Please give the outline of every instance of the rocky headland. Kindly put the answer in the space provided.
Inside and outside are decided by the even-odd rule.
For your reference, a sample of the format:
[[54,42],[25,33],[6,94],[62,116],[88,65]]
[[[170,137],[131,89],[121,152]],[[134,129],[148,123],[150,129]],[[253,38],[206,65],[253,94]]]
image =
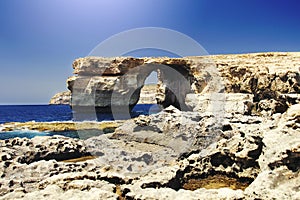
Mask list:
[[70,103],[71,95],[70,91],[63,91],[65,92],[61,92],[56,94],[50,99],[49,104],[52,105],[69,105]]
[[[142,87],[139,100],[137,104],[156,104],[156,95],[157,85],[153,84],[147,84]],[[66,92],[61,92],[56,94],[50,99],[49,104],[50,105],[70,105],[71,101],[71,92],[69,91],[64,91]]]
[[[124,121],[117,125],[113,132],[101,133],[97,136],[86,139],[74,139],[61,136],[45,137],[36,137],[32,139],[18,138],[0,141],[0,199],[158,199],[300,199],[300,135],[300,71],[300,53],[259,53],[255,54],[225,55],[183,58],[103,58],[89,57],[76,60],[73,65],[75,75],[67,80],[68,87],[72,93],[71,106],[88,106],[92,104],[100,111],[112,109],[113,106],[134,106],[139,100],[142,87],[146,78],[153,70],[157,70],[159,75],[159,83],[155,94],[157,103],[163,106],[164,110],[154,115],[142,116]],[[157,65],[166,65],[175,70],[170,72],[165,68]],[[176,80],[168,75],[176,75]]]

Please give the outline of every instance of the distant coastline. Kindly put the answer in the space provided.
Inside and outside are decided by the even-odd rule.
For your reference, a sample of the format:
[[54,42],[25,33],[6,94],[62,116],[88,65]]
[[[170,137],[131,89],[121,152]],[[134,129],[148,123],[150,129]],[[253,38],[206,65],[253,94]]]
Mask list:
[[[145,84],[141,91],[140,100],[139,98],[138,104],[156,104],[155,93],[156,95],[157,85],[155,84]],[[49,104],[50,105],[69,105],[71,100],[70,101],[71,95],[70,91],[63,91],[65,92],[60,92],[56,94],[50,99]]]

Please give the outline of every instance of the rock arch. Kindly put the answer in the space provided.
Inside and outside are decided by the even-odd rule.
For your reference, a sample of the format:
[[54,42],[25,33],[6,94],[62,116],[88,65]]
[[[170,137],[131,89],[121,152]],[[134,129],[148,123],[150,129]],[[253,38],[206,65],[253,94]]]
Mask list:
[[127,74],[121,78],[125,80],[132,75],[137,74],[137,81],[136,88],[134,87],[132,88],[134,91],[130,97],[134,102],[139,100],[141,90],[145,83],[146,78],[154,71],[157,72],[158,78],[157,90],[156,95],[156,99],[157,103],[165,107],[172,105],[177,108],[181,110],[187,110],[187,106],[185,104],[185,98],[186,94],[191,92],[191,87],[189,71],[184,68],[180,65],[150,64],[144,64],[146,65],[139,66],[132,70],[128,72],[128,77]]
[[192,87],[193,83],[196,79],[191,69],[191,63],[185,59],[155,58],[110,58],[86,57],[75,61],[73,65],[77,76],[71,77],[68,81],[68,87],[72,92],[72,101],[71,106],[86,109],[86,107],[95,107],[97,112],[112,112],[112,108],[117,112],[123,112],[132,109],[138,102],[140,95],[141,89],[144,85],[146,78],[155,70],[158,74],[158,78],[159,82],[157,90],[156,102],[164,107],[172,105],[182,110],[187,110],[188,108],[185,104],[185,97],[187,93],[195,92]]
[[[235,110],[236,113],[256,113],[260,109],[264,109],[260,105],[262,101],[269,103],[277,102],[274,106],[282,107],[282,101],[288,99],[289,104],[297,101],[300,89],[299,74],[299,62],[300,52],[274,53],[270,52],[268,53],[261,53],[229,55],[200,56],[180,58],[138,58],[118,57],[114,58],[88,57],[76,59],[73,63],[74,75],[67,80],[68,89],[71,91],[71,108],[75,107],[83,111],[94,112],[95,108],[100,112],[110,110],[112,104],[117,105],[134,106],[137,99],[131,98],[130,102],[124,103],[123,98],[112,99],[112,93],[116,84],[124,74],[136,67],[147,64],[161,64],[188,71],[188,80],[190,83],[190,90],[192,94],[188,93],[184,101],[195,111],[208,111],[212,110],[216,115],[220,114],[219,110]],[[167,106],[171,95],[165,92],[162,93],[160,104]],[[139,96],[139,88],[135,81],[129,84],[137,90],[132,97]],[[238,106],[230,107],[226,108],[225,101],[236,101]],[[120,90],[122,95],[126,95],[131,89]],[[282,112],[287,108],[285,105],[283,110],[273,109],[272,112]],[[232,93],[237,93],[233,99]],[[136,80],[133,73],[132,80]]]

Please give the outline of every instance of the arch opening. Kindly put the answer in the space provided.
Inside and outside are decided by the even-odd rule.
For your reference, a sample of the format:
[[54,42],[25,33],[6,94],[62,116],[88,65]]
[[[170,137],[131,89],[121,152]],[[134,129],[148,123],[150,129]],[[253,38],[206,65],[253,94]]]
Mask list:
[[[88,109],[97,113],[98,120],[107,114],[112,114],[112,118],[117,119],[129,118],[140,114],[135,112],[132,116],[131,111],[136,111],[141,104],[147,104],[145,113],[142,108],[142,114],[159,112],[158,108],[165,108],[171,106],[171,105],[183,111],[189,110],[185,103],[186,95],[193,92],[191,88],[194,77],[195,78],[191,71],[190,63],[183,59],[161,60],[158,62],[151,60],[146,60],[145,64],[140,64],[140,61],[132,58],[128,58],[120,64],[120,69],[122,70],[123,65],[130,66],[127,70],[121,71],[122,73],[116,74],[113,76],[105,74],[102,76],[93,76],[89,77],[81,76],[82,80],[86,87],[82,87],[81,82],[78,82],[78,94],[73,97],[72,102],[75,103],[76,111],[79,110],[87,111]],[[80,101],[77,106],[76,100]]]
[[187,66],[183,64],[167,64],[166,67],[162,67],[159,71],[159,77],[161,81],[161,86],[160,90],[165,94],[161,94],[163,98],[157,99],[159,104],[160,104],[165,108],[171,105],[175,107],[180,110],[184,111],[191,110],[186,106],[185,102],[185,98],[188,93],[191,93],[191,77],[188,70],[187,71]]
[[131,99],[135,99],[137,103],[133,108],[133,111],[140,109],[144,106],[150,108],[144,113],[149,114],[156,113],[163,109],[172,105],[178,109],[184,111],[190,110],[185,103],[185,98],[187,94],[191,92],[191,77],[187,69],[188,67],[184,65],[180,64],[147,64],[139,69],[138,78],[138,86],[136,90],[132,93]]
[[135,92],[140,93],[136,95],[140,96],[139,97],[139,99],[137,103],[133,108],[131,112],[131,117],[133,117],[137,116],[141,114],[148,115],[157,113],[161,111],[162,110],[162,106],[158,104],[156,99],[157,93],[158,83],[159,85],[158,72],[154,69],[146,78],[142,86],[138,88]]

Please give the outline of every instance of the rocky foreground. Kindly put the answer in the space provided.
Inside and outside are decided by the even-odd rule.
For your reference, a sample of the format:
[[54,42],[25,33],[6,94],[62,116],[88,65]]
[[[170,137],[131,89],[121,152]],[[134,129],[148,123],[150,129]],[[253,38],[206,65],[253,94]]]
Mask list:
[[1,141],[1,162],[0,199],[96,199],[245,199],[300,199],[300,178],[299,174],[300,158],[300,104],[295,104],[290,107],[287,112],[266,117],[226,114],[223,121],[216,124],[212,115],[208,113],[182,112],[173,107],[168,108],[158,114],[149,116],[143,116],[127,121],[113,133],[105,134],[85,140],[66,138],[61,136],[47,137],[36,137],[32,139],[22,139],[18,138]]
[[[214,56],[221,78],[224,82],[224,90],[214,93],[203,78],[210,76],[204,71],[193,71],[194,85],[198,92],[186,94],[185,103],[192,110],[181,111],[171,105],[157,114],[130,119],[114,126],[114,131],[109,133],[99,132],[99,136],[83,139],[74,139],[61,136],[45,137],[36,137],[32,139],[23,139],[17,138],[0,141],[0,199],[300,199],[300,78],[299,73],[300,53],[265,53],[267,54]],[[84,68],[75,68],[79,74],[93,73],[98,70],[96,65],[80,65]],[[124,65],[132,66],[126,57],[118,68],[112,68],[107,73],[120,69],[124,70]],[[84,135],[85,128],[77,130],[79,135]],[[84,63],[90,63],[90,58],[84,58]],[[164,59],[166,63],[178,62]],[[202,58],[192,58],[197,60]],[[27,128],[32,126],[27,124]]]

